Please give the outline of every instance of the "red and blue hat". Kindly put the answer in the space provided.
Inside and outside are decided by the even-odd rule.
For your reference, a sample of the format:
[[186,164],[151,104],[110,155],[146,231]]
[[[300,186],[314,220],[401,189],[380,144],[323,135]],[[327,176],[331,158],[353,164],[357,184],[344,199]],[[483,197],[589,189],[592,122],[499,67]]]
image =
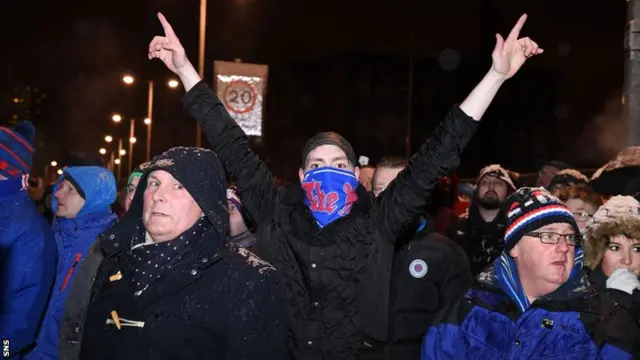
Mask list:
[[507,216],[506,223],[506,227],[504,239],[506,252],[513,248],[518,241],[529,232],[534,231],[546,225],[554,223],[566,223],[570,225],[574,228],[576,234],[580,233],[576,222],[571,211],[566,206],[561,203],[559,199],[552,195],[545,188],[520,188],[506,199],[505,204],[505,208]]
[[29,173],[31,169],[33,155],[35,151],[32,144],[35,136],[35,129],[33,124],[29,121],[22,121],[16,125],[13,129],[6,127],[0,127],[0,174],[8,178],[16,178]]

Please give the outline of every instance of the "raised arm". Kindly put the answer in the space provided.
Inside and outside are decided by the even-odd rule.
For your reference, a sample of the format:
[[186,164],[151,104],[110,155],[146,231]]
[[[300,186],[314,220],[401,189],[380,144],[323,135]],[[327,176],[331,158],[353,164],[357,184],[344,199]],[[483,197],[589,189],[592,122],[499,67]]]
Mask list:
[[459,107],[453,108],[434,132],[421,147],[419,151],[411,157],[409,164],[378,199],[377,216],[387,239],[393,241],[417,215],[424,211],[439,180],[454,171],[459,165],[461,154],[474,133],[480,120],[502,84],[516,73],[528,58],[543,52],[530,38],[517,38],[527,18],[524,14],[505,40],[497,33],[496,38],[496,45],[492,54],[493,62],[490,70],[462,103]]
[[242,202],[253,219],[259,223],[269,216],[275,208],[277,190],[275,186],[273,177],[266,166],[250,148],[245,134],[212,91],[202,80],[186,56],[185,51],[174,31],[163,15],[159,13],[158,17],[164,29],[165,36],[157,36],[150,42],[148,57],[161,59],[168,68],[179,76],[187,93],[184,98],[185,107],[194,118],[200,123],[205,134],[212,146],[212,150],[217,153],[238,189]]

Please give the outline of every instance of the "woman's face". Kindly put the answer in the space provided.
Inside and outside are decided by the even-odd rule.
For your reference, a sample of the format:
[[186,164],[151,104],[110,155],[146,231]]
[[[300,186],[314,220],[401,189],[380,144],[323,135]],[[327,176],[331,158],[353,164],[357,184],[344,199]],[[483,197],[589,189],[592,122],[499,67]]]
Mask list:
[[623,235],[611,236],[603,257],[602,264],[603,273],[608,277],[618,268],[629,268],[636,276],[640,277],[640,240],[636,239],[630,239]]
[[179,236],[194,225],[203,214],[199,206],[187,190],[169,173],[163,170],[155,170],[147,177],[147,186],[144,192],[143,217],[144,226],[154,242],[161,242],[173,240]]

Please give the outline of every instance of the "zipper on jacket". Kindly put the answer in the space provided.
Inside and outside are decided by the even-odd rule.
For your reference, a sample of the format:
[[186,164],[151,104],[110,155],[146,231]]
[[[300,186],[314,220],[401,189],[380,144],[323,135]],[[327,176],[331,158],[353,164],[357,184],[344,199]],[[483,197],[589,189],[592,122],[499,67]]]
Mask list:
[[135,321],[122,318],[120,318],[115,310],[111,312],[111,318],[107,318],[106,323],[106,324],[111,325],[115,325],[119,330],[123,326],[137,327],[142,328],[144,327],[145,323],[144,321]]
[[71,277],[75,269],[82,257],[82,253],[77,253],[73,262],[64,280],[61,288],[61,292],[63,292],[66,288]]

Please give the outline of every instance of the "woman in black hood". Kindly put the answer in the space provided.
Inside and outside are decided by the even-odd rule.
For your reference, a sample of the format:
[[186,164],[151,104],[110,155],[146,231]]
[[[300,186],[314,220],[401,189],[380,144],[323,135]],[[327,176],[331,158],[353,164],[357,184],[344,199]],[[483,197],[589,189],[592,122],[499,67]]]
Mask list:
[[275,269],[251,253],[226,241],[229,221],[226,203],[226,184],[221,163],[211,150],[180,147],[172,149],[153,159],[142,175],[130,209],[119,223],[99,236],[78,274],[66,304],[61,326],[60,359],[200,359],[204,357],[220,359],[287,359],[287,330],[286,317],[279,293]]

